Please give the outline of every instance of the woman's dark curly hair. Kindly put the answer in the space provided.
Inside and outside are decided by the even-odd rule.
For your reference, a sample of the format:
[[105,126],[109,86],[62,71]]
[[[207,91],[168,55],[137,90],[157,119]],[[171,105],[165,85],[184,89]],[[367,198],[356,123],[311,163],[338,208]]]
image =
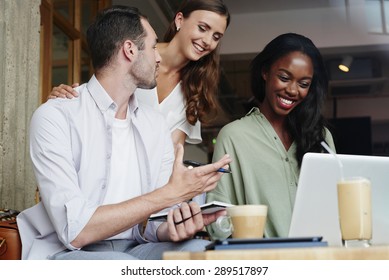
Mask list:
[[287,119],[287,127],[290,135],[297,145],[296,157],[300,167],[304,153],[311,152],[323,152],[320,142],[325,138],[324,132],[325,120],[321,113],[322,106],[328,90],[328,80],[326,71],[321,54],[317,48],[309,38],[295,33],[288,33],[278,36],[266,45],[262,52],[257,55],[251,63],[251,88],[254,95],[261,104],[265,97],[265,81],[261,74],[268,72],[275,61],[292,52],[298,51],[310,57],[314,70],[313,77],[308,94],[301,103],[288,114]]
[[[219,63],[219,44],[217,48],[209,54],[196,61],[190,61],[180,72],[180,78],[182,82],[182,87],[186,102],[186,116],[189,123],[193,125],[199,120],[204,123],[213,116],[216,116],[219,105],[217,99],[219,80],[220,76]],[[181,12],[186,19],[194,11],[201,10],[210,11],[225,16],[228,27],[230,20],[230,15],[227,8],[222,0],[184,0],[176,13]],[[173,19],[164,37],[164,42],[170,42],[177,32],[174,20]]]

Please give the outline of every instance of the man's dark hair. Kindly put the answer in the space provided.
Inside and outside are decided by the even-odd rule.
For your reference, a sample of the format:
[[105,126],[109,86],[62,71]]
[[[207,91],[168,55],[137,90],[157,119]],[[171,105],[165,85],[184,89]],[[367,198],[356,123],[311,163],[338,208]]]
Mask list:
[[131,40],[141,51],[144,47],[144,39],[147,35],[142,25],[141,20],[142,18],[146,19],[137,8],[125,6],[116,5],[101,11],[94,22],[90,26],[87,31],[87,40],[90,53],[92,60],[93,66],[96,71],[107,65],[118,51],[125,40]]

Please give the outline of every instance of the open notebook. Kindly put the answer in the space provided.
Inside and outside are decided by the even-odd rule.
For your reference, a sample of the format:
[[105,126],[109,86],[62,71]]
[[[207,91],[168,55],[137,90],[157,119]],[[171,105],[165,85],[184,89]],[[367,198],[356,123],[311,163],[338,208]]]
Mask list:
[[[290,237],[313,236],[323,236],[323,241],[327,241],[330,246],[341,246],[341,237],[338,216],[337,191],[336,184],[341,176],[339,165],[334,157],[330,154],[312,153],[307,153],[303,159],[299,179],[296,197],[289,234]],[[343,169],[344,177],[362,176],[367,178],[371,181],[372,191],[372,222],[373,228],[372,235],[372,244],[389,244],[389,157],[350,155],[338,155],[343,165]]]

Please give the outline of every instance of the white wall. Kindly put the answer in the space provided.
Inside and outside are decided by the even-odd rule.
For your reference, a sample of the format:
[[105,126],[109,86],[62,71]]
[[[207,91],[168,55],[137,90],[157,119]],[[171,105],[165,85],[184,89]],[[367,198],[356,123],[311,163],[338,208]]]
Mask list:
[[302,34],[312,39],[318,48],[328,48],[350,46],[363,46],[372,45],[389,44],[389,36],[369,34],[367,30],[367,18],[364,0],[352,0],[347,12],[345,6],[336,6],[328,8],[277,11],[273,12],[249,14],[233,14],[230,26],[224,36],[221,48],[221,54],[258,53],[271,39],[280,34],[288,32],[293,32]]

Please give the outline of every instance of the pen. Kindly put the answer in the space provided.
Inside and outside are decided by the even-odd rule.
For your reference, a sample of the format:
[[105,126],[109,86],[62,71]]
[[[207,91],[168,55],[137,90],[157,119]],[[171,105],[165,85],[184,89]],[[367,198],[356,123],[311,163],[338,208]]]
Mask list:
[[174,222],[175,226],[176,225],[180,224],[192,218],[196,215],[200,214],[202,212],[200,211],[194,214],[189,217],[177,222]]
[[[188,166],[198,167],[206,164],[198,162],[191,160],[184,160],[184,162],[183,163]],[[222,168],[220,168],[216,171],[224,173],[231,173],[231,170],[226,169]]]

